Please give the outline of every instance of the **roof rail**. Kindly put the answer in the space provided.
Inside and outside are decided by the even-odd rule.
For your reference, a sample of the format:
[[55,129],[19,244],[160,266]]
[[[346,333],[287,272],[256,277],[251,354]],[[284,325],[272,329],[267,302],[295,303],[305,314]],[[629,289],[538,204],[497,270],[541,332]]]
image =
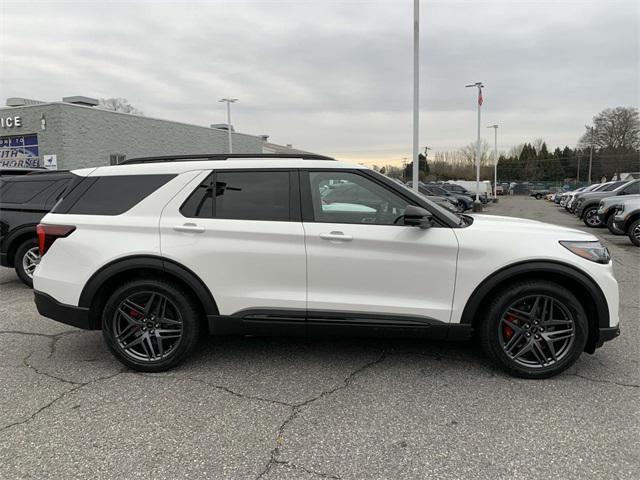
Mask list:
[[229,159],[248,158],[288,159],[319,160],[328,160],[335,161],[334,158],[322,155],[305,153],[295,154],[272,154],[255,153],[251,154],[203,154],[173,155],[133,158],[120,162],[119,165],[141,164],[150,163],[172,162],[195,161],[207,161],[216,160],[221,161]]

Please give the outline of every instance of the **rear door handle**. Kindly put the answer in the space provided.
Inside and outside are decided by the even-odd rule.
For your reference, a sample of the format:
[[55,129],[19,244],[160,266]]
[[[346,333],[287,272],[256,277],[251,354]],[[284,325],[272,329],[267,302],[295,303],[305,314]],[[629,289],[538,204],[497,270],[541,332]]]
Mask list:
[[324,240],[332,241],[345,242],[352,241],[353,237],[349,235],[346,235],[342,232],[337,231],[333,231],[329,233],[324,233],[320,234],[320,238]]
[[191,233],[201,233],[205,232],[205,228],[197,225],[194,223],[184,223],[186,224],[174,226],[173,229],[178,232]]

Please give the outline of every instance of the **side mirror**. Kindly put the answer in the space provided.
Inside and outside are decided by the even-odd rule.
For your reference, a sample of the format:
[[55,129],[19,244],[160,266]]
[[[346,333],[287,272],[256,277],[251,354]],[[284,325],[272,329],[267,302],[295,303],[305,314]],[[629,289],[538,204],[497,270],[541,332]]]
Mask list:
[[408,205],[404,213],[403,220],[403,224],[407,226],[416,226],[422,229],[426,229],[432,227],[432,214],[428,211],[423,208],[412,205]]

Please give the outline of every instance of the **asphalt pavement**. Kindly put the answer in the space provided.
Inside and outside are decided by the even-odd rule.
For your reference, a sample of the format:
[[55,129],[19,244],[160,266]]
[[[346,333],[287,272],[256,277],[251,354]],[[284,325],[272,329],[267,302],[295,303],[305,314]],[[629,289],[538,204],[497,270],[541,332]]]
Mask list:
[[20,283],[12,270],[0,269],[0,479],[44,478],[145,479],[312,479],[329,478],[352,479],[639,479],[640,471],[640,249],[602,229],[593,230],[546,201],[507,196],[488,208],[486,213],[524,217],[596,232],[612,252],[616,276],[620,282],[622,335],[591,355],[583,354],[575,366],[560,376],[543,381],[517,380],[493,368],[472,343],[449,343],[408,340],[253,338],[212,338],[190,359],[175,370],[161,374],[140,374],[123,368],[106,350],[100,332],[86,332],[39,317],[32,301],[32,292]]

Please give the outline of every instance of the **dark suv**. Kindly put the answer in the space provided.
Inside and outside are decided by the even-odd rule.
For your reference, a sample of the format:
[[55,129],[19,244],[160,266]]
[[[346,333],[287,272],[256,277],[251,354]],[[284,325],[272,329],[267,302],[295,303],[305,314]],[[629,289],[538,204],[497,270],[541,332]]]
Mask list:
[[49,212],[63,192],[73,176],[69,172],[55,171],[45,171],[17,176],[0,178],[0,264],[4,267],[15,268],[17,275],[28,286],[32,287],[32,274],[40,260],[36,230],[36,226],[45,214]]

